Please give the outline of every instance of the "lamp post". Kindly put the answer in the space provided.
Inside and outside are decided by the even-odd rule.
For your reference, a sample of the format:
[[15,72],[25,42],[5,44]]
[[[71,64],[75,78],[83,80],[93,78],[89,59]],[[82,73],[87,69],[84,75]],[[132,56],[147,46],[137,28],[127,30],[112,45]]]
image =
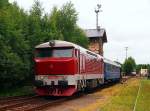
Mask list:
[[128,54],[127,50],[128,52],[128,47],[125,47],[126,55],[126,61],[127,59],[127,55],[128,57],[127,52]]

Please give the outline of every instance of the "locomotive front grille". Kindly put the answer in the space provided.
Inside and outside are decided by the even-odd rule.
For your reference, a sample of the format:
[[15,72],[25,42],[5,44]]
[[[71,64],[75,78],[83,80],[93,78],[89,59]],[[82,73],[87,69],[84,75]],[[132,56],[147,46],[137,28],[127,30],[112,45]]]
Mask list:
[[63,87],[65,87],[69,85],[75,85],[76,84],[76,80],[74,75],[64,75],[66,76],[62,75],[36,75],[35,77],[35,81],[36,80],[42,81],[44,85],[51,85],[49,86],[54,85],[59,85]]
[[59,80],[58,83],[58,85],[62,87],[63,88],[67,87],[68,85],[68,81]]

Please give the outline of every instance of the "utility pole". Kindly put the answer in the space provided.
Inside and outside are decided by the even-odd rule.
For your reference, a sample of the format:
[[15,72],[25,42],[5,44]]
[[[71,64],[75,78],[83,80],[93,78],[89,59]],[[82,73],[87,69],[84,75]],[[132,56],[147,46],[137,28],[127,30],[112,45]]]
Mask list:
[[128,56],[127,54],[128,48],[128,47],[125,47],[126,55],[126,61]]
[[100,4],[97,4],[97,8],[95,9],[96,17],[96,28],[97,30],[99,26],[98,25],[98,16],[99,12],[102,12],[102,10],[100,10],[101,6]]

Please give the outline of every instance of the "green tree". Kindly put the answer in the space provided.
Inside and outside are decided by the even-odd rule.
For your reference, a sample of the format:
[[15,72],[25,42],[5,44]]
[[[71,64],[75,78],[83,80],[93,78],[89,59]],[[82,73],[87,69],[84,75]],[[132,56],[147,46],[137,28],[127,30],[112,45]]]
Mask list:
[[35,2],[32,7],[30,11],[28,22],[28,39],[32,48],[36,45],[40,43],[42,40],[42,34],[41,25],[42,27],[41,21],[43,10],[43,9],[39,1],[35,1]]
[[73,4],[70,2],[69,2],[65,4],[59,9],[56,7],[54,7],[52,12],[50,16],[50,21],[49,19],[51,26],[51,31],[52,37],[53,39],[57,39],[73,42],[82,46],[86,48],[87,48],[88,44],[88,40],[83,30],[77,26],[77,17],[78,19],[77,15],[78,15],[75,9]]
[[[28,53],[29,48],[28,43],[29,42],[25,40],[25,34],[24,32],[25,24],[24,24],[26,15],[23,10],[18,7],[16,3],[12,3],[14,4],[5,7],[1,10],[0,11],[0,36],[1,34],[0,41],[0,48],[1,46],[0,55],[0,65],[2,69],[0,71],[0,78],[2,81],[1,87],[8,87],[8,86],[17,84],[21,81],[25,80],[29,75],[30,69],[30,65]],[[3,83],[8,83],[6,84]]]
[[89,41],[88,40],[86,36],[86,35],[82,29],[77,26],[76,27],[74,31],[73,38],[74,39],[70,42],[73,42],[80,45],[85,48],[88,48]]
[[134,58],[130,57],[126,59],[122,66],[123,71],[126,75],[130,75],[134,70],[135,72],[136,64]]
[[49,29],[50,29],[51,40],[52,39],[64,40],[63,34],[62,33],[57,24],[58,24],[59,13],[59,9],[58,11],[57,7],[53,7],[51,14],[49,16],[49,21],[48,21],[50,25]]
[[0,0],[0,9],[7,6],[9,4],[8,1],[9,0]]
[[56,23],[58,30],[60,30],[63,36],[65,41],[72,41],[73,39],[73,33],[76,26],[77,18],[77,14],[75,9],[72,3],[71,2],[67,2],[69,3],[64,4],[61,9],[56,13],[58,13],[57,17],[57,21]]

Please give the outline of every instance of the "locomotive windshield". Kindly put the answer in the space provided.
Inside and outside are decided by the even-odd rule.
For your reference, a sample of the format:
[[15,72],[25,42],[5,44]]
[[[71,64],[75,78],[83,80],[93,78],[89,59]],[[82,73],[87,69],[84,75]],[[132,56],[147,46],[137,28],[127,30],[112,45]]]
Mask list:
[[72,57],[73,55],[73,49],[71,48],[57,48],[53,49],[47,48],[40,48],[42,49],[37,49],[35,55],[35,57],[43,58],[48,57]]

